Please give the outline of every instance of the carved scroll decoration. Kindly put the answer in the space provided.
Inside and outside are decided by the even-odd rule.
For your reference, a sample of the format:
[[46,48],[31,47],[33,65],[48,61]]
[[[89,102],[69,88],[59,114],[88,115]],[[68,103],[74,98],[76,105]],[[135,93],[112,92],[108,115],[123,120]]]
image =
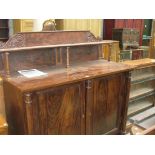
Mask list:
[[88,42],[94,42],[99,40],[97,39],[96,38],[91,32],[90,33],[89,31],[87,38],[88,38]]
[[19,34],[21,33],[17,34],[12,37],[7,41],[3,47],[4,48],[10,48],[23,47],[25,46],[25,39],[24,34]]
[[0,49],[1,49],[5,46],[5,42],[0,41]]

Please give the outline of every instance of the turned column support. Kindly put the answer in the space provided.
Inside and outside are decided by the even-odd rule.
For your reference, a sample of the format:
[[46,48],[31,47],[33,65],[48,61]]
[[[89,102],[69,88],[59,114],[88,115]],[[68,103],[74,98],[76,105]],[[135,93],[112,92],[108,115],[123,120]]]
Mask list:
[[98,55],[99,57],[97,58],[102,59],[103,59],[103,46],[104,45],[100,44],[98,46]]
[[25,97],[24,102],[27,104],[31,104],[32,102],[32,100],[31,93],[27,93],[23,96]]
[[62,64],[62,48],[61,47],[59,48],[55,48],[55,53],[56,59],[55,62],[56,60],[56,65],[61,64]]
[[67,47],[66,56],[66,68],[69,68],[70,67],[69,58],[69,51],[70,47]]
[[27,124],[27,134],[33,134],[34,133],[33,130],[34,125],[33,122],[33,118],[32,114],[33,116],[32,107],[32,94],[30,93],[25,93],[24,96],[24,100],[26,108],[26,112]]
[[9,58],[9,52],[5,52],[4,55],[4,65],[6,77],[10,77],[10,71]]
[[108,61],[112,60],[111,59],[111,55],[112,49],[112,43],[109,44],[109,48]]

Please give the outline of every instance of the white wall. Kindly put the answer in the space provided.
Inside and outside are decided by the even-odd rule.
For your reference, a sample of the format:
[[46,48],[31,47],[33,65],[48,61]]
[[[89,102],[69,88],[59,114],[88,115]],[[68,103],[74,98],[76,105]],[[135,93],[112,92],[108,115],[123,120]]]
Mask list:
[[45,20],[48,20],[46,19],[34,19],[33,22],[33,29],[31,30],[36,31],[42,31],[43,23]]
[[9,36],[12,36],[14,34],[13,25],[13,19],[9,19]]

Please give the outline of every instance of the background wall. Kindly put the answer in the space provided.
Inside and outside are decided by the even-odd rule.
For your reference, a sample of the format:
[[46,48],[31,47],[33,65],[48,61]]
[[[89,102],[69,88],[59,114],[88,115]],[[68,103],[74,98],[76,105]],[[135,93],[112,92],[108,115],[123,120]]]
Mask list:
[[55,20],[57,25],[56,28],[60,30],[60,29],[63,30],[89,30],[97,37],[101,37],[102,39],[103,33],[103,20],[101,19],[59,19],[57,20],[57,19]]
[[112,39],[112,29],[115,28],[134,28],[138,29],[140,33],[140,37],[139,44],[142,45],[143,32],[144,28],[144,19],[105,19],[104,22],[104,37],[102,38],[107,39]]
[[[56,29],[59,30],[89,30],[97,37],[103,37],[103,19],[55,19],[56,25]],[[10,34],[20,32],[37,31],[42,31],[43,23],[43,22],[48,19],[14,19],[12,23],[12,21],[10,21],[11,25],[13,25],[13,29]]]
[[[97,37],[102,37],[103,35],[103,31],[102,33],[103,27],[103,20],[101,19],[55,19],[56,25],[57,30],[89,30]],[[43,22],[48,19],[33,19],[33,26],[32,31],[40,31],[42,30]]]
[[35,20],[29,19],[14,19],[13,22],[14,29],[14,33],[23,32],[29,32],[33,31],[33,27],[35,22],[33,21]]
[[48,20],[46,19],[33,19],[33,26],[32,31],[42,31],[43,23],[45,20]]
[[14,28],[13,19],[9,19],[9,36],[12,36],[14,33]]

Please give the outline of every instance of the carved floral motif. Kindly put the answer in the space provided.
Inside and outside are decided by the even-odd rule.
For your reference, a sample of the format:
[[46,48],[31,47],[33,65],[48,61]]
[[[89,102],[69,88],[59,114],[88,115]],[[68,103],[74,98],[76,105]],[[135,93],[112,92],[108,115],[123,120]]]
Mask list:
[[5,45],[4,44],[3,48],[11,48],[20,47],[24,47],[25,45],[25,39],[23,34],[17,34],[15,35],[7,41]]
[[97,41],[96,37],[91,33],[89,31],[88,36],[88,40],[89,42],[93,42]]

